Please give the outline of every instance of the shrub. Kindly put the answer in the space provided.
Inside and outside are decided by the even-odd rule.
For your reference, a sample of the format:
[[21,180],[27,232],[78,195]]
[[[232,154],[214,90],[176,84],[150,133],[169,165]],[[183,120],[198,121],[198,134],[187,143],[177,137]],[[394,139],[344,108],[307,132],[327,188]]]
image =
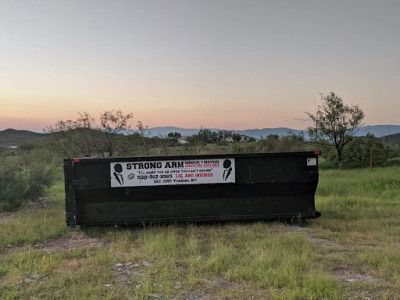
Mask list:
[[366,167],[370,165],[370,159],[372,159],[372,166],[380,166],[384,165],[389,157],[389,152],[390,152],[388,147],[378,142],[373,135],[369,134],[364,138],[356,138],[352,140],[346,150],[343,152],[344,160],[351,165],[362,167]]
[[[30,151],[27,153],[19,152],[2,156],[2,163],[0,166],[0,211],[8,211],[17,209],[25,203],[29,201],[37,201],[42,196],[44,196],[44,189],[52,184],[54,180],[55,170],[53,166],[52,158],[47,156],[47,161],[41,156],[47,155],[38,151]],[[46,161],[46,165],[40,162]]]
[[12,173],[7,173],[3,171],[0,171],[0,211],[6,211],[15,209],[21,206],[24,201],[25,195],[28,190],[28,186],[27,181],[22,178],[19,178]]
[[40,197],[44,195],[44,188],[49,186],[53,183],[54,173],[54,169],[50,166],[36,166],[36,168],[33,168],[30,172],[28,180],[28,188],[25,196],[28,200],[35,201]]

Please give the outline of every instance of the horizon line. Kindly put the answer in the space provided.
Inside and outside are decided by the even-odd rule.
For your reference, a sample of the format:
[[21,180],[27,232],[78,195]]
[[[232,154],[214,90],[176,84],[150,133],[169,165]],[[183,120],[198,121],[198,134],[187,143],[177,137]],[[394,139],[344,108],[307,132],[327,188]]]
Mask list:
[[[198,130],[205,129],[214,130],[239,131],[257,130],[272,129],[285,129],[299,131],[308,131],[308,129],[307,128],[303,129],[299,129],[287,127],[277,126],[279,127],[270,127],[256,128],[234,129],[221,128],[213,127],[203,127],[203,126],[196,128],[188,128],[176,126],[167,125],[165,126],[158,126],[150,127],[144,130],[150,130],[156,128],[176,128],[186,130]],[[45,129],[42,129],[41,131],[29,129],[17,129],[9,127],[10,128],[0,129],[0,131],[14,130],[17,131],[26,131],[43,134],[47,134],[46,133]],[[400,126],[400,124],[369,124],[361,126],[359,128],[371,126]],[[134,131],[138,131],[138,129],[130,129],[128,130]]]

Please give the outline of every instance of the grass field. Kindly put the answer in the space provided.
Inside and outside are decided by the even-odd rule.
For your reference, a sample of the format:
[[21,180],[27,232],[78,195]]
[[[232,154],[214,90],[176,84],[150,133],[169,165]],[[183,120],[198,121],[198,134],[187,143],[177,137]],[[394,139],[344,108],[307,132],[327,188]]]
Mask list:
[[69,231],[65,226],[63,185],[62,180],[48,190],[48,201],[11,214],[0,214],[0,299],[348,299],[399,299],[400,292],[400,167],[388,167],[371,170],[321,171],[315,207],[323,214],[320,219],[310,221],[303,227],[291,226],[278,222],[236,223],[204,225],[177,225],[136,228],[97,227],[84,230]]

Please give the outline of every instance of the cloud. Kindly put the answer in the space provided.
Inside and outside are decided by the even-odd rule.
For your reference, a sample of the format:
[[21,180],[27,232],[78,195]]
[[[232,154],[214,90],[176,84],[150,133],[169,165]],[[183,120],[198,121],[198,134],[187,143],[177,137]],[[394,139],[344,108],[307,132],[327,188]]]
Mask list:
[[308,122],[311,120],[308,118],[305,119],[301,118],[294,118],[293,120],[295,121]]

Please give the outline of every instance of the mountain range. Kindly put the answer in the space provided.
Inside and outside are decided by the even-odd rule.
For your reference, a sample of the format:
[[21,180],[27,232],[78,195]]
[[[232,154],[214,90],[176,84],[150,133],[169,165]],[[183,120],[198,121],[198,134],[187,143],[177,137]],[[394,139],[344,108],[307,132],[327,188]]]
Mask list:
[[[47,133],[40,133],[24,130],[7,129],[0,132],[0,146],[5,147],[19,145],[26,141],[33,140],[37,140],[46,137]],[[373,134],[375,137],[380,138],[382,137],[391,142],[397,141],[398,137],[400,134],[400,125],[370,125],[361,127],[355,136],[365,136],[369,133]],[[291,134],[298,135],[303,135],[307,140],[308,134],[306,130],[299,130],[287,128],[264,128],[262,129],[229,130],[232,132],[260,139],[264,138],[272,134],[282,136],[286,136]],[[177,132],[184,136],[191,136],[198,133],[200,130],[199,128],[191,129],[170,126],[158,127],[148,128],[145,134],[149,137],[166,137],[171,132]],[[224,129],[212,128],[206,128],[212,131],[218,131]],[[132,131],[129,133],[136,132],[137,131]]]
[[[291,134],[298,135],[303,135],[306,139],[308,136],[308,132],[305,130],[300,130],[287,128],[283,127],[277,128],[250,129],[238,130],[228,130],[242,135],[246,135],[257,139],[261,139],[266,137],[272,134],[282,136],[286,136]],[[389,135],[394,134],[400,133],[400,125],[369,125],[361,127],[356,134],[356,136],[365,136],[369,133],[374,135],[377,138]],[[198,133],[200,129],[188,129],[177,127],[172,127],[167,126],[163,127],[155,127],[146,129],[148,137],[153,137],[157,136],[161,137],[165,137],[171,132],[177,132],[184,136],[191,136]],[[206,128],[212,131],[218,131],[223,129],[213,128]]]

